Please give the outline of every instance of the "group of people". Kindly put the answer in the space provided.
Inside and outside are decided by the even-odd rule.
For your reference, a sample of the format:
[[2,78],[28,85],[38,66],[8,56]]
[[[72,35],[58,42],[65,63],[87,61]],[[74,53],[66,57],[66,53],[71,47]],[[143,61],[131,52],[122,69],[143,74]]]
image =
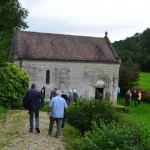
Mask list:
[[[67,95],[66,91],[62,91],[61,97],[62,97],[67,101],[65,102],[69,105],[73,102],[77,101],[78,97],[78,94],[76,89],[72,90],[69,90],[68,95]],[[55,98],[56,94],[57,88],[53,88],[55,89],[51,91],[50,96],[50,101],[54,96]]]
[[[49,125],[48,134],[50,137],[52,134],[53,127],[55,120],[57,125],[56,137],[59,138],[61,134],[61,128],[65,127],[64,126],[66,115],[66,110],[69,104],[70,105],[74,100],[75,102],[78,98],[78,95],[76,90],[74,88],[73,93],[70,89],[68,96],[65,92],[65,91],[62,92],[56,88],[50,93],[50,100],[48,109],[47,114],[49,115],[50,121]],[[40,133],[39,124],[39,111],[43,106],[44,108],[45,91],[46,87],[44,85],[41,90],[42,91],[38,91],[36,88],[36,84],[32,84],[30,90],[28,90],[23,100],[23,104],[25,108],[29,110],[29,117],[30,127],[29,132],[33,132],[34,127],[34,123],[33,121],[35,115],[35,130],[38,132],[36,133]]]
[[131,99],[133,98],[135,107],[137,107],[138,104],[139,106],[142,99],[142,95],[141,90],[138,90],[138,92],[135,88],[132,93],[129,89],[126,93],[125,96],[125,102],[128,107],[130,104]]

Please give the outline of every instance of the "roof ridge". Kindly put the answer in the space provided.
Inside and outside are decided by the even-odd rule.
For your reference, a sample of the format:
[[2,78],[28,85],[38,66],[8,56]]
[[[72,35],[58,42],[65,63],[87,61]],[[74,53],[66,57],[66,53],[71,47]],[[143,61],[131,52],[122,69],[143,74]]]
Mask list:
[[83,38],[81,37],[86,38],[93,38],[104,39],[104,37],[88,36],[82,35],[77,35],[65,34],[61,33],[63,34],[57,33],[53,33],[43,32],[31,31],[17,30],[17,32],[23,32],[28,33],[39,34],[52,35],[66,36],[73,37],[79,37]]

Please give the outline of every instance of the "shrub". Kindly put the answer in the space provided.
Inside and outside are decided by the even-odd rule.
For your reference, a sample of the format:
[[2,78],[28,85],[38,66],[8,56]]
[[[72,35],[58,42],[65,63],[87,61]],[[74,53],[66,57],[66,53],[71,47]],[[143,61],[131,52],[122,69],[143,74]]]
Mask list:
[[7,107],[12,108],[16,108],[22,105],[22,101],[23,97],[29,86],[29,77],[25,71],[16,65],[15,64],[7,63],[4,63],[0,64],[0,80],[1,78],[0,87],[0,104]]
[[96,100],[96,102],[93,98],[93,100],[81,99],[83,100],[79,100],[76,102],[71,104],[67,110],[67,122],[71,124],[72,126],[76,127],[80,130],[81,134],[84,134],[84,132],[90,130],[91,126],[92,119],[93,121],[94,119],[97,123],[101,119],[105,120],[105,122],[110,122],[113,120],[119,121],[120,119],[119,114],[118,116],[114,108],[109,101],[101,100]]
[[138,126],[126,124],[119,124],[115,122],[114,121],[109,124],[106,125],[102,120],[99,126],[94,122],[93,122],[92,126],[92,130],[88,132],[86,132],[84,137],[80,137],[76,139],[73,145],[73,148],[71,149],[86,150],[117,150],[121,149],[128,150],[148,150],[150,149],[149,138],[149,134],[144,126]]
[[150,91],[148,90],[143,89],[139,86],[135,86],[137,87],[134,87],[134,89],[138,90],[136,91],[141,90],[142,96],[142,101],[150,103]]
[[125,95],[126,91],[129,89],[131,89],[137,85],[137,81],[139,80],[139,70],[137,66],[133,64],[131,64],[128,66],[124,64],[123,63],[120,67],[119,76],[119,86],[121,90],[121,93],[120,93],[122,96]]
[[119,112],[128,113],[130,113],[130,109],[124,106],[119,105],[114,108]]

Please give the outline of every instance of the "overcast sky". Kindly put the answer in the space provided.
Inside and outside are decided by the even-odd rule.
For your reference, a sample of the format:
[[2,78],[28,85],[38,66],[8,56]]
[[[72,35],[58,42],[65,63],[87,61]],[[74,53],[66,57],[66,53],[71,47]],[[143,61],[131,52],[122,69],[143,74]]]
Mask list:
[[111,42],[122,40],[127,37],[131,37],[136,33],[142,33],[146,29],[150,27],[150,0],[20,0],[20,2],[24,8],[28,9],[29,15],[25,21],[28,22],[29,27],[27,31],[41,32],[61,34],[66,34],[86,36],[103,37],[106,30],[108,32],[108,36]]

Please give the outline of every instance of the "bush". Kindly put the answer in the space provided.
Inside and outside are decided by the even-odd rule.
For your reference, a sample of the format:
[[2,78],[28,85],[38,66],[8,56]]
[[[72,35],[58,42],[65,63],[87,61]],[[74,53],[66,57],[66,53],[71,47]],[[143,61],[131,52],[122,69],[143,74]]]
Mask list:
[[142,93],[142,101],[150,103],[150,91],[146,90],[145,89]]
[[102,120],[99,126],[94,122],[93,122],[92,126],[92,130],[86,133],[84,137],[80,137],[77,139],[75,141],[72,149],[85,150],[117,150],[121,149],[128,150],[148,150],[150,149],[149,138],[149,134],[144,126],[138,126],[126,124],[119,124],[115,122],[114,121],[109,124],[106,125]]
[[138,90],[136,91],[141,90],[142,96],[142,101],[149,103],[150,103],[150,91],[148,90],[143,89],[139,86],[135,86],[137,87],[134,87],[134,89]]
[[80,130],[81,134],[84,134],[84,132],[90,130],[91,126],[92,119],[93,121],[94,119],[97,123],[101,119],[105,120],[105,122],[110,122],[113,120],[119,121],[120,120],[120,116],[116,113],[115,109],[111,104],[109,101],[101,100],[96,100],[96,102],[93,98],[93,100],[81,99],[83,100],[79,100],[76,102],[71,104],[67,110],[67,122],[71,124],[72,126],[76,127]]
[[45,101],[44,103],[44,107],[41,109],[40,110],[40,111],[47,112],[49,107],[49,101]]
[[1,64],[0,65],[0,80],[1,78],[0,87],[0,105],[2,105],[11,108],[16,108],[21,106],[22,105],[22,101],[23,97],[29,86],[29,77],[25,71],[16,65],[15,64],[7,63],[3,63]]
[[119,105],[114,108],[119,112],[126,113],[130,113],[130,109],[126,107],[120,105],[119,107]]

